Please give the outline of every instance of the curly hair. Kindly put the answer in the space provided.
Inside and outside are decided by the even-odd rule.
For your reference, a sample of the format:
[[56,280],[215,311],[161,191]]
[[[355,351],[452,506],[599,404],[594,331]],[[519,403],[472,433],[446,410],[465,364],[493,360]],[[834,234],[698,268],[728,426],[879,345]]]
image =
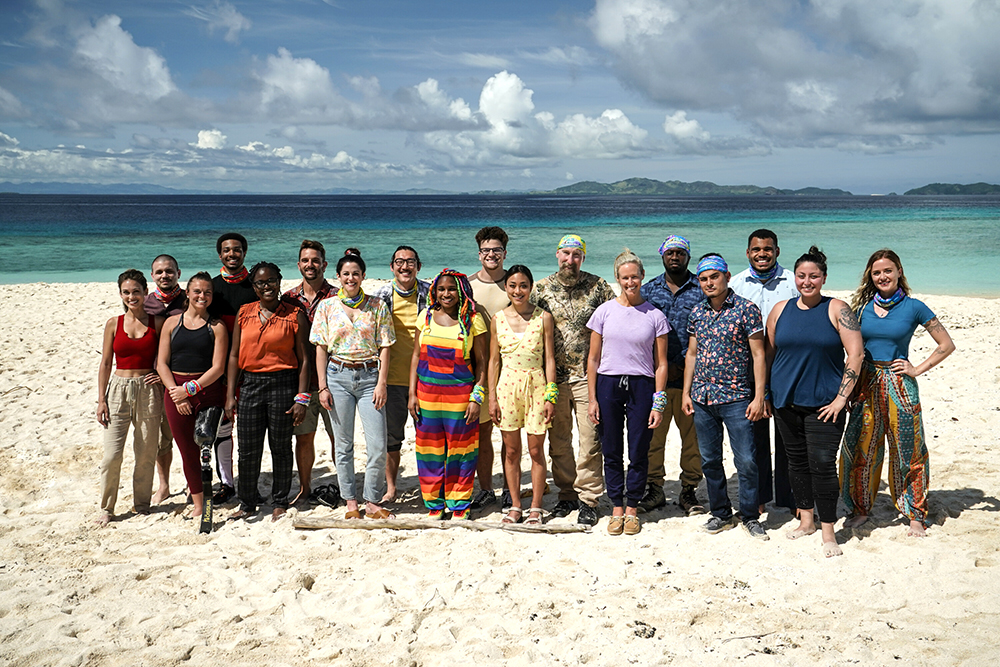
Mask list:
[[437,302],[436,289],[441,279],[449,277],[455,280],[459,292],[458,315],[458,320],[463,340],[463,355],[468,353],[468,347],[471,343],[469,336],[476,311],[476,305],[472,297],[472,288],[465,274],[451,269],[445,268],[433,279],[428,296],[428,307],[424,326],[429,326],[434,310],[439,310],[440,306]]

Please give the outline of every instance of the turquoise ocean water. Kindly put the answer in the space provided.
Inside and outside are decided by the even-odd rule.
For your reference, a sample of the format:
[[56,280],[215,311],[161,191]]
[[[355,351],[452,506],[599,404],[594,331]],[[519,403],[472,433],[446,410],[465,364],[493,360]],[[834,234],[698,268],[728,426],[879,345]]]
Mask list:
[[510,235],[507,264],[528,264],[538,278],[555,270],[554,248],[563,233],[581,233],[589,247],[584,269],[612,280],[612,258],[627,245],[646,262],[648,278],[662,270],[656,248],[667,234],[682,234],[691,241],[694,258],[711,251],[725,255],[734,273],[745,268],[746,237],[761,226],[778,233],[782,264],[788,266],[813,243],[821,247],[829,257],[829,289],[854,289],[869,253],[883,246],[899,252],[912,288],[921,293],[1000,297],[1000,197],[640,197],[446,196],[186,196],[0,195],[0,283],[113,281],[124,268],[136,267],[148,272],[152,257],[164,251],[178,258],[184,276],[199,270],[219,271],[214,239],[224,231],[239,231],[249,239],[248,265],[263,259],[277,263],[287,279],[296,277],[297,248],[304,237],[324,242],[331,265],[347,246],[359,246],[368,264],[368,278],[388,278],[391,253],[401,242],[417,247],[424,265],[420,277],[429,277],[445,266],[465,271],[478,269],[474,232],[484,225],[501,225]]

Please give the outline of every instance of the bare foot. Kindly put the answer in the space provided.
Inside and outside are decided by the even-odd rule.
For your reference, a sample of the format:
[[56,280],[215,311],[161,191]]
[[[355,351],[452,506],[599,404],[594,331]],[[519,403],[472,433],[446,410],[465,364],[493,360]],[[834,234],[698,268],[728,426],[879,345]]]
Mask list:
[[758,514],[760,515],[764,515],[766,511],[766,507],[765,504],[760,504],[758,508]]
[[111,514],[106,512],[102,512],[100,516],[92,522],[98,527],[103,527],[107,526],[110,522],[112,518]]
[[823,545],[823,553],[826,558],[843,555],[843,552],[840,546],[835,542],[825,542]]
[[844,528],[856,528],[861,526],[865,524],[868,520],[868,515],[861,514],[853,516],[847,518],[844,523]]
[[387,487],[387,491],[381,500],[381,504],[387,504],[395,502],[397,498],[397,490],[393,487]]
[[271,519],[273,522],[277,521],[286,515],[287,510],[283,508],[274,508]]
[[160,486],[154,494],[151,499],[151,503],[154,505],[160,504],[170,496],[169,487]]
[[307,488],[302,488],[291,503],[293,507],[294,506],[298,507],[300,503],[304,504],[308,504],[311,489]]
[[253,513],[240,509],[233,513],[227,518],[227,522],[233,522],[245,519],[253,515]]
[[906,535],[913,537],[926,537],[927,533],[925,528],[921,521],[912,520],[914,521],[910,521],[910,525]]
[[794,540],[816,533],[816,526],[808,527],[804,527],[800,525],[800,526],[793,530],[786,533],[786,537],[791,540]]

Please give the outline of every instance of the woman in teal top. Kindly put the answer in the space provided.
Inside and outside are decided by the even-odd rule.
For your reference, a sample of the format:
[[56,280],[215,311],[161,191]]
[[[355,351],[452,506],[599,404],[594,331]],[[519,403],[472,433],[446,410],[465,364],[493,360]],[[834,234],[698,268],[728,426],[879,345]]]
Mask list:
[[[927,523],[927,493],[929,482],[928,453],[924,436],[916,377],[937,365],[956,349],[951,337],[932,311],[921,301],[911,298],[899,257],[889,249],[875,251],[868,260],[861,285],[852,297],[852,309],[859,315],[865,347],[865,359],[858,384],[860,391],[845,434],[841,457],[842,498],[849,512],[845,527],[853,528],[866,523],[879,485],[884,454],[884,440],[888,440],[891,461],[889,483],[896,507],[909,521],[909,536],[925,536]],[[909,342],[918,325],[924,327],[938,345],[926,360],[915,367],[908,359]]]

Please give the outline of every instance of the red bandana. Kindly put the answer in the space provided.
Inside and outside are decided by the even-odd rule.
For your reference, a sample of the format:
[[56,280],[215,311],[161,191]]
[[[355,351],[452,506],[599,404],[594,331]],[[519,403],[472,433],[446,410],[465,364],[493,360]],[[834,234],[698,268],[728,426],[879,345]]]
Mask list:
[[248,269],[244,266],[235,274],[229,274],[224,267],[221,270],[221,275],[226,282],[232,284],[237,284],[246,279],[249,275]]
[[169,293],[164,293],[157,287],[154,288],[154,297],[163,304],[167,304],[171,302],[183,291],[178,283]]

